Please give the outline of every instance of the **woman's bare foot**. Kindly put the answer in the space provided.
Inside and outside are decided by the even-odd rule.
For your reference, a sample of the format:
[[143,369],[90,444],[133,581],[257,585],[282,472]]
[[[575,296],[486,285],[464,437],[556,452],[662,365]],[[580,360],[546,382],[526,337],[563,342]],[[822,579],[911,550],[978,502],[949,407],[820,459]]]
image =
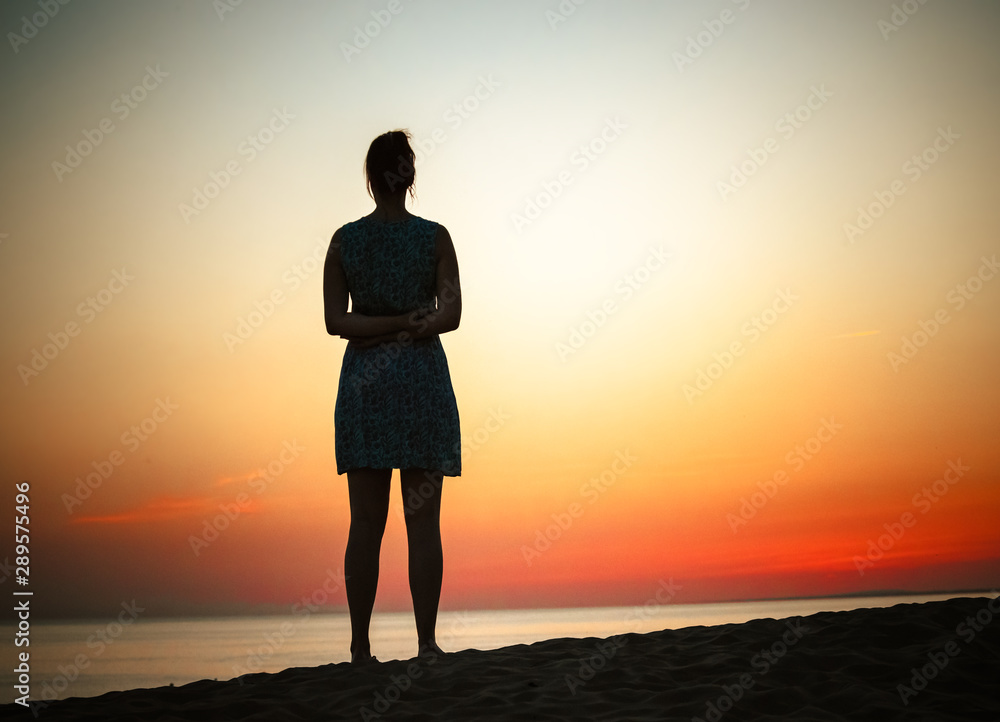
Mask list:
[[378,662],[377,658],[371,655],[370,649],[366,648],[367,649],[352,650],[352,656],[351,663],[355,665],[361,665]]
[[446,654],[437,644],[433,639],[429,641],[418,642],[418,658],[429,658],[433,659]]

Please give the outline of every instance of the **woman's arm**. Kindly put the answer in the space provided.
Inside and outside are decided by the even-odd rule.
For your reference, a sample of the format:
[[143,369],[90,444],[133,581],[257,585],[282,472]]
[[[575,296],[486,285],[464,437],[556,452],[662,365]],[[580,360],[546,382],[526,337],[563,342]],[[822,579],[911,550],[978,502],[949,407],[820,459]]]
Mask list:
[[404,316],[405,320],[402,329],[369,336],[362,334],[344,334],[348,339],[364,347],[393,342],[405,343],[442,334],[457,329],[461,320],[462,301],[457,257],[450,234],[444,226],[439,225],[435,240],[436,286],[436,307],[428,309],[420,309]]
[[401,314],[393,316],[368,316],[355,312],[348,312],[348,293],[346,277],[341,263],[340,248],[341,238],[339,228],[332,238],[325,263],[323,284],[324,296],[324,310],[326,327],[329,334],[347,337],[372,337],[384,334],[392,334],[409,328],[411,321],[411,314]]
[[450,234],[444,226],[439,225],[436,240],[436,308],[415,317],[410,316],[408,332],[413,339],[424,338],[449,332],[457,329],[460,323],[462,308],[462,301],[457,257]]

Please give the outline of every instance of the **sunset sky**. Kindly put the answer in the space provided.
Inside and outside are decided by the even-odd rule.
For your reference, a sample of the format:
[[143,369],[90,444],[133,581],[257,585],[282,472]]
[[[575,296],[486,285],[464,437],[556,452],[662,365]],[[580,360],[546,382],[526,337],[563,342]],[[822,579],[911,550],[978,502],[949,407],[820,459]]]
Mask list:
[[[134,598],[152,615],[284,611],[340,574],[349,521],[346,479],[335,474],[333,412],[344,342],[324,332],[321,264],[334,229],[371,211],[361,169],[370,140],[391,128],[410,128],[418,154],[414,213],[447,225],[458,252],[465,305],[460,329],[443,337],[460,411],[464,446],[463,475],[444,484],[444,609],[636,604],[672,578],[681,603],[892,590],[986,590],[1000,586],[1000,182],[999,4],[992,0],[935,2],[748,0],[696,2],[377,0],[370,2],[79,2],[63,5],[14,0],[0,6],[0,73],[5,109],[0,118],[1,465],[6,519],[13,517],[15,481],[31,484],[31,587],[40,616],[106,615]],[[376,611],[409,609],[404,531],[396,476]],[[331,609],[347,604],[338,582],[325,600]],[[2,587],[12,589],[9,542]]]

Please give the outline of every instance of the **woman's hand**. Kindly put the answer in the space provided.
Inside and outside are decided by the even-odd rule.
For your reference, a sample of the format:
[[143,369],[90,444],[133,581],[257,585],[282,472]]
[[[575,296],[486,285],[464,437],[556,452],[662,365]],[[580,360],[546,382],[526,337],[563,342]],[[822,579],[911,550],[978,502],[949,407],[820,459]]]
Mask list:
[[400,332],[398,333],[389,333],[372,336],[357,336],[341,335],[341,337],[351,343],[357,348],[370,348],[385,343],[390,343],[394,342],[403,343],[410,337],[406,332]]
[[359,348],[367,348],[384,343],[398,343],[405,344],[412,339],[413,334],[426,325],[423,319],[436,313],[438,309],[433,306],[419,308],[407,314],[403,314],[396,317],[402,326],[413,330],[402,330],[395,332],[378,334],[370,336],[352,335],[341,334],[341,337],[353,343]]

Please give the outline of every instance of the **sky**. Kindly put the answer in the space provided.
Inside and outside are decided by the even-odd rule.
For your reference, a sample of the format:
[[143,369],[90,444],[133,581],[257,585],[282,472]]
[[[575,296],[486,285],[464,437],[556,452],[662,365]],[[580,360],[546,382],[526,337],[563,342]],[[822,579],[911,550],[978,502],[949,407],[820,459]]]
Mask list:
[[[1000,162],[1000,6],[990,0],[937,2],[738,0],[691,2],[375,0],[371,2],[11,2],[2,4],[0,148],[1,466],[9,521],[19,483],[29,483],[30,579],[34,608],[42,618],[107,616],[134,599],[153,615],[286,611],[305,598],[332,610],[346,606],[341,572],[349,522],[346,477],[336,475],[333,416],[344,341],[324,332],[321,265],[334,230],[372,210],[361,172],[369,142],[388,129],[409,128],[418,156],[413,213],[445,224],[456,244],[464,298],[461,327],[443,337],[463,426],[463,474],[445,483],[441,521],[446,564],[441,609],[632,605],[671,582],[678,603],[906,591],[995,589],[1000,583],[1000,384],[1000,253],[997,167]],[[375,611],[410,609],[397,475]],[[7,543],[1,579],[13,590],[15,547]]]

